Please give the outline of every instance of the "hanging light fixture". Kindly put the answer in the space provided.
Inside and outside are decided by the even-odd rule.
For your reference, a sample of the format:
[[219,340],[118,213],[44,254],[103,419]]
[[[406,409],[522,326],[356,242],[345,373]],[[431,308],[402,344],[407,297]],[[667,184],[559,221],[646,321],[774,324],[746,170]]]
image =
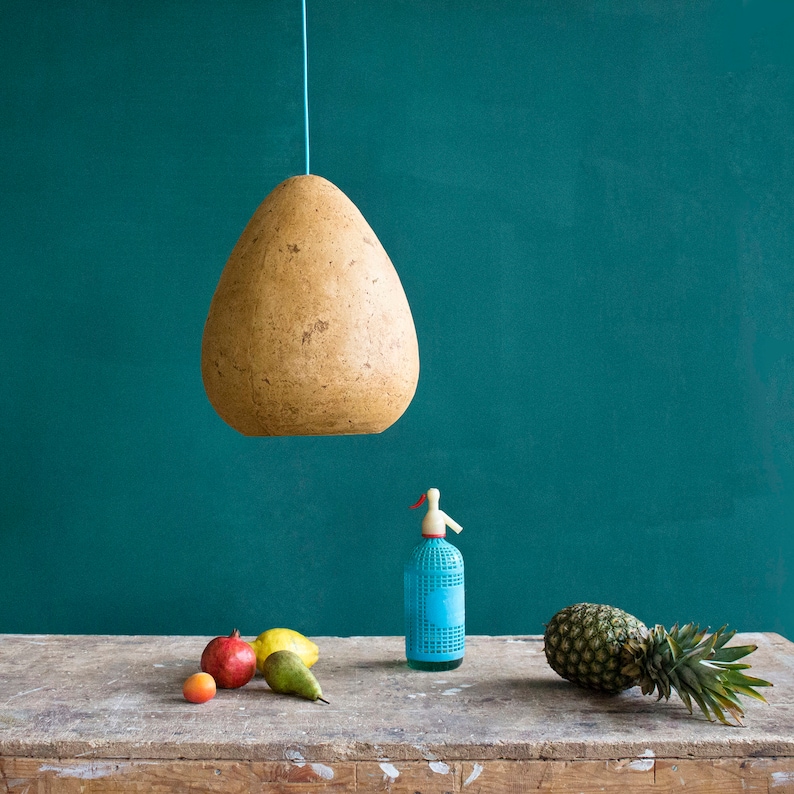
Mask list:
[[304,118],[307,174],[291,177],[277,186],[256,210],[231,253],[212,298],[202,340],[201,373],[209,400],[222,419],[244,435],[259,436],[377,433],[386,429],[404,413],[415,393],[419,374],[418,342],[410,308],[398,276],[382,244],[352,201],[330,181],[310,173],[306,4],[303,0]]

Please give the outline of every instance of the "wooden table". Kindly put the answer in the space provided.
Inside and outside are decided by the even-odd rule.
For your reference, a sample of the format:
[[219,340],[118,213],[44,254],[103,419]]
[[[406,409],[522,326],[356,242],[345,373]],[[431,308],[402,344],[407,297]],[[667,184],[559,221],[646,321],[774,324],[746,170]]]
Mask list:
[[769,705],[746,699],[746,727],[726,727],[689,714],[678,699],[658,702],[635,689],[614,697],[586,692],[557,677],[546,665],[540,637],[469,637],[465,662],[457,671],[430,674],[407,669],[400,637],[315,638],[322,652],[314,670],[331,705],[272,693],[259,675],[241,690],[221,690],[208,704],[188,704],[181,696],[182,681],[195,670],[208,637],[0,635],[0,792],[246,792],[498,792],[549,791],[588,792],[794,792],[794,644],[775,634],[739,634],[733,643],[757,643],[752,672],[775,683],[767,692]]

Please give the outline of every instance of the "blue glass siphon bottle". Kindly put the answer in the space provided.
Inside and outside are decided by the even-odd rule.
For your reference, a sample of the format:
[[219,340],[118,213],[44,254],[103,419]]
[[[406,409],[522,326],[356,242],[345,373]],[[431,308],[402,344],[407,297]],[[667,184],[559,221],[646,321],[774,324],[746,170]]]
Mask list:
[[432,487],[412,508],[418,507],[427,499],[429,509],[422,522],[422,540],[414,549],[404,569],[405,611],[405,650],[409,668],[430,671],[452,670],[462,665],[465,649],[465,618],[464,563],[460,551],[445,539],[447,526],[458,534],[464,528],[439,509],[440,491]]

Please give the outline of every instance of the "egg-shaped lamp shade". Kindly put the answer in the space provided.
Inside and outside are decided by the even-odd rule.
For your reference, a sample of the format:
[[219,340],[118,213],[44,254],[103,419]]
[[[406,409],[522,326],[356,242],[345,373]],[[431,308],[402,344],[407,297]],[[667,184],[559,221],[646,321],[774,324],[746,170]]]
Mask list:
[[211,303],[203,334],[201,360],[203,382],[211,404],[224,421],[246,436],[323,435],[379,433],[391,425],[405,412],[416,390],[419,372],[418,342],[410,308],[397,272],[379,240],[358,209],[337,186],[317,175],[301,175],[283,181],[262,202],[245,228],[223,270]]

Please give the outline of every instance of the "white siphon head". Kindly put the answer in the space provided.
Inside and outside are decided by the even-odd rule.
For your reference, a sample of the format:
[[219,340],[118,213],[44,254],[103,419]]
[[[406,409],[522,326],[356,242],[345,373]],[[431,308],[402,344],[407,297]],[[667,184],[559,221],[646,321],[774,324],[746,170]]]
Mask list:
[[[456,522],[439,508],[440,492],[438,488],[430,488],[426,494],[428,505],[427,512],[422,521],[422,535],[425,537],[445,537],[447,526],[457,533],[462,531],[463,527]],[[416,506],[423,501],[422,500]]]

